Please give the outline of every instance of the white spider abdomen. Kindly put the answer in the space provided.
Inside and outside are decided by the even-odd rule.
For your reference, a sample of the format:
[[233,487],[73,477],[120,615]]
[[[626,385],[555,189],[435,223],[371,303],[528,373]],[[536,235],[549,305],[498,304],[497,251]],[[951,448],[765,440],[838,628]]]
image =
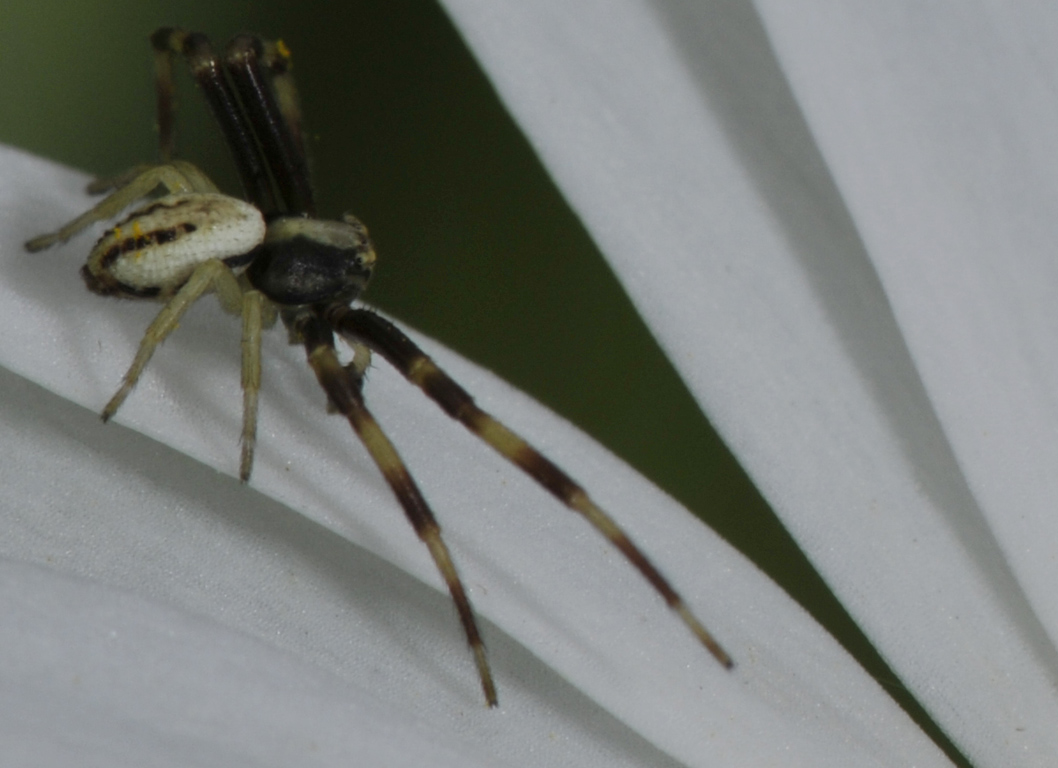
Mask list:
[[257,208],[241,200],[216,193],[190,193],[163,196],[138,209],[102,236],[93,249],[82,272],[89,289],[101,294],[146,297],[170,294],[182,285],[198,265],[211,259],[229,260],[246,254],[262,242],[266,228],[263,216]]

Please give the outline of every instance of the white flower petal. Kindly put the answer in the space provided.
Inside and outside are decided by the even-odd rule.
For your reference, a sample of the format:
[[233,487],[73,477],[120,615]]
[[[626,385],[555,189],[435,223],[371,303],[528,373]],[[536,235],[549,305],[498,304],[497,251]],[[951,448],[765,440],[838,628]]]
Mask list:
[[0,737],[5,764],[13,765],[60,766],[148,765],[153,766],[319,766],[365,764],[381,766],[486,765],[450,735],[432,732],[380,704],[375,696],[334,679],[326,671],[214,622],[129,593],[61,575],[53,569],[0,558],[0,648],[0,666],[5,684],[0,695]]
[[[1058,10],[1048,5],[923,7],[916,3],[896,3],[847,15],[823,2],[792,17],[781,3],[764,3],[762,10],[808,120],[878,274],[972,501],[948,506],[950,521],[1005,612],[1004,631],[993,638],[1024,653],[1022,663],[1008,668],[998,653],[989,653],[979,672],[993,684],[966,702],[979,710],[999,691],[1009,691],[1017,706],[990,708],[994,726],[986,735],[974,717],[950,726],[969,742],[1007,740],[1049,765],[1057,752],[1055,735],[1058,619],[1053,587],[1056,579],[1058,423],[1058,261],[1055,257],[1058,154],[1056,135],[1058,66],[1053,50],[1058,34]],[[981,743],[982,764],[1009,764],[1009,753]],[[838,70],[848,74],[842,83],[822,73]]]
[[[5,426],[0,554],[82,577],[207,617],[230,632],[246,633],[271,649],[246,643],[246,663],[272,666],[275,652],[318,667],[355,692],[371,691],[381,711],[398,711],[407,729],[446,734],[469,754],[514,765],[837,765],[945,764],[944,756],[796,604],[681,508],[567,424],[451,353],[423,339],[433,355],[489,407],[525,433],[592,490],[667,572],[739,662],[732,674],[720,669],[603,540],[457,426],[383,364],[371,371],[367,396],[434,504],[480,613],[500,689],[501,711],[484,708],[472,666],[446,596],[399,572],[391,563],[434,586],[440,580],[383,483],[342,420],[328,417],[301,354],[278,332],[268,334],[259,455],[252,490],[211,469],[235,470],[239,427],[238,327],[208,300],[193,310],[157,357],[117,420],[173,446],[175,451],[118,425],[99,425],[93,411],[108,398],[156,306],[90,296],[75,274],[91,238],[83,237],[60,249],[30,256],[20,249],[23,239],[54,226],[85,206],[82,177],[11,150],[0,152],[0,299]],[[250,745],[260,736],[274,737],[287,697],[282,686],[258,697],[259,717],[240,721]],[[187,750],[198,747],[183,723],[197,714],[174,706],[176,738]],[[160,688],[174,684],[170,661],[143,670]],[[134,708],[145,689],[115,678]],[[314,732],[293,721],[289,738],[309,740]],[[120,729],[121,718],[100,716],[98,721]],[[20,378],[43,383],[57,398]]]
[[779,515],[884,656],[960,748],[978,765],[1051,765],[1058,750],[1054,600],[1056,526],[1056,357],[1055,162],[1055,12],[1048,6],[882,4],[871,7],[773,2],[717,4],[631,0],[581,3],[449,0],[448,6],[502,95],[701,403]]

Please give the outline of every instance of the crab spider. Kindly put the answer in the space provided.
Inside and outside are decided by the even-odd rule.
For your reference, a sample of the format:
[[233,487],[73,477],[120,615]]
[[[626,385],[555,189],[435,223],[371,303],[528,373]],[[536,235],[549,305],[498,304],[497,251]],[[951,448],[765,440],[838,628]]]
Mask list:
[[[244,395],[240,479],[248,481],[253,468],[260,372],[261,333],[280,317],[293,343],[303,345],[310,366],[334,410],[348,420],[391,488],[418,536],[426,545],[449,590],[475,660],[487,705],[497,705],[496,689],[473,610],[435,516],[399,454],[365,405],[362,380],[372,352],[379,354],[453,418],[526,473],[567,507],[580,514],[623,554],[725,668],[734,663],[649,559],[571,477],[511,430],[478,407],[474,400],[393,323],[354,303],[367,286],[377,256],[363,224],[348,214],[340,221],[318,220],[301,131],[301,115],[286,46],[249,35],[236,36],[219,59],[205,35],[164,27],[150,36],[155,55],[161,164],[134,168],[122,175],[90,184],[89,192],[110,192],[99,204],[56,231],[27,241],[27,250],[38,251],[67,240],[95,222],[111,220],[131,206],[137,206],[98,240],[81,271],[88,289],[101,295],[162,300],[164,306],[147,330],[121,386],[102,411],[104,421],[114,415],[137,382],[156,348],[174,330],[189,307],[207,292],[215,292],[223,308],[242,317],[242,387]],[[185,58],[232,153],[249,202],[221,194],[207,176],[192,164],[174,159],[173,59]],[[354,350],[353,362],[342,366],[335,347],[335,334]]]

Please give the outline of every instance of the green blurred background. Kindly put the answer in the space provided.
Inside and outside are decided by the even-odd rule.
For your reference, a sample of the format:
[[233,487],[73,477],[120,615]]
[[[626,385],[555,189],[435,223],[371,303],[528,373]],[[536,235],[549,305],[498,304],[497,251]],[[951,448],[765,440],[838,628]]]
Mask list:
[[[675,497],[748,556],[821,621],[921,721],[923,717],[798,550],[715,433],[647,331],[584,229],[553,185],[442,10],[427,0],[365,0],[361,2],[210,0],[147,2],[132,0],[3,0],[0,13],[0,141],[96,174],[110,174],[157,157],[152,76],[147,35],[160,25],[184,26],[209,33],[218,44],[240,30],[283,38],[292,50],[306,117],[321,212],[326,217],[352,210],[369,225],[381,258],[368,297],[373,303],[501,375],[583,428]],[[238,195],[239,187],[228,155],[187,77],[182,77],[178,144],[181,156],[200,164],[223,188]]]

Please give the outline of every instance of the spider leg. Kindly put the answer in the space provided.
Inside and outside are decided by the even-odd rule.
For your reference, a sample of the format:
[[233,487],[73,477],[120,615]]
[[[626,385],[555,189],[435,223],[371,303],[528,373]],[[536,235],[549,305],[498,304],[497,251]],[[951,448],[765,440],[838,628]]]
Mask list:
[[232,154],[248,198],[267,218],[279,212],[267,168],[258,148],[253,131],[248,123],[228,82],[207,37],[199,33],[190,33],[182,29],[165,27],[159,29],[151,35],[150,41],[155,51],[160,147],[163,158],[175,152],[172,56],[183,55],[187,60],[192,76],[202,91],[212,114],[220,127]]
[[361,343],[354,342],[349,344],[353,352],[353,358],[350,363],[346,366],[352,375],[359,379],[363,378],[371,364],[371,351],[369,347]]
[[289,51],[282,44],[265,42],[253,35],[239,35],[230,42],[225,53],[226,70],[239,96],[288,212],[315,216],[315,205],[301,132],[301,114],[293,79],[289,71],[290,59]]
[[135,169],[102,183],[101,189],[114,188],[113,192],[94,206],[53,233],[41,235],[26,242],[24,247],[31,252],[39,251],[61,242],[65,242],[95,222],[111,219],[137,201],[147,196],[160,186],[172,194],[191,192],[216,192],[216,188],[202,172],[189,163],[179,161],[169,164],[147,167],[134,175]]
[[346,417],[390,486],[418,536],[426,545],[451,594],[477,665],[485,698],[490,707],[497,705],[498,701],[484,646],[470,602],[442,536],[439,524],[403,461],[388,438],[365,406],[361,390],[361,380],[353,376],[348,368],[342,366],[335,352],[332,332],[321,318],[311,308],[296,312],[288,321],[289,327],[305,348],[310,366],[335,409]]
[[615,521],[590,498],[586,491],[562,470],[517,434],[477,406],[470,395],[442,370],[396,326],[373,312],[336,304],[326,309],[326,319],[337,332],[353,341],[364,343],[384,357],[412,383],[419,387],[447,413],[534,479],[567,507],[580,514],[612,543],[647,580],[724,668],[734,667],[732,659],[690,610],[682,598]]
[[172,61],[174,53],[182,49],[183,41],[185,34],[182,30],[165,28],[157,30],[152,34],[151,41],[154,50],[155,82],[157,98],[156,111],[156,118],[159,136],[159,152],[162,162],[168,162],[174,157],[176,149],[175,132],[175,88]]
[[304,138],[303,119],[298,92],[292,71],[291,53],[282,40],[272,41],[265,40],[262,61],[272,78],[271,82],[283,120],[293,142],[296,153],[301,159],[304,179],[311,180],[311,174],[308,169],[308,154]]
[[[183,316],[193,303],[209,290],[215,290],[223,306],[230,311],[241,311],[243,303],[243,290],[229,267],[217,259],[211,259],[199,265],[179,290],[172,296],[146,330],[133,362],[123,378],[121,386],[105,407],[101,415],[104,422],[108,421],[118,410],[137,382],[156,349],[178,325]],[[259,343],[260,337],[259,331],[256,336]],[[256,404],[256,393],[253,399]]]
[[242,335],[241,342],[242,358],[241,379],[243,395],[243,426],[241,442],[240,481],[247,483],[252,471],[256,441],[258,404],[258,396],[261,380],[261,335],[263,319],[264,296],[258,291],[250,289],[241,294],[242,302]]
[[85,192],[90,195],[100,195],[126,186],[140,175],[154,167],[149,164],[139,164],[121,173],[111,176],[97,178],[86,185]]

